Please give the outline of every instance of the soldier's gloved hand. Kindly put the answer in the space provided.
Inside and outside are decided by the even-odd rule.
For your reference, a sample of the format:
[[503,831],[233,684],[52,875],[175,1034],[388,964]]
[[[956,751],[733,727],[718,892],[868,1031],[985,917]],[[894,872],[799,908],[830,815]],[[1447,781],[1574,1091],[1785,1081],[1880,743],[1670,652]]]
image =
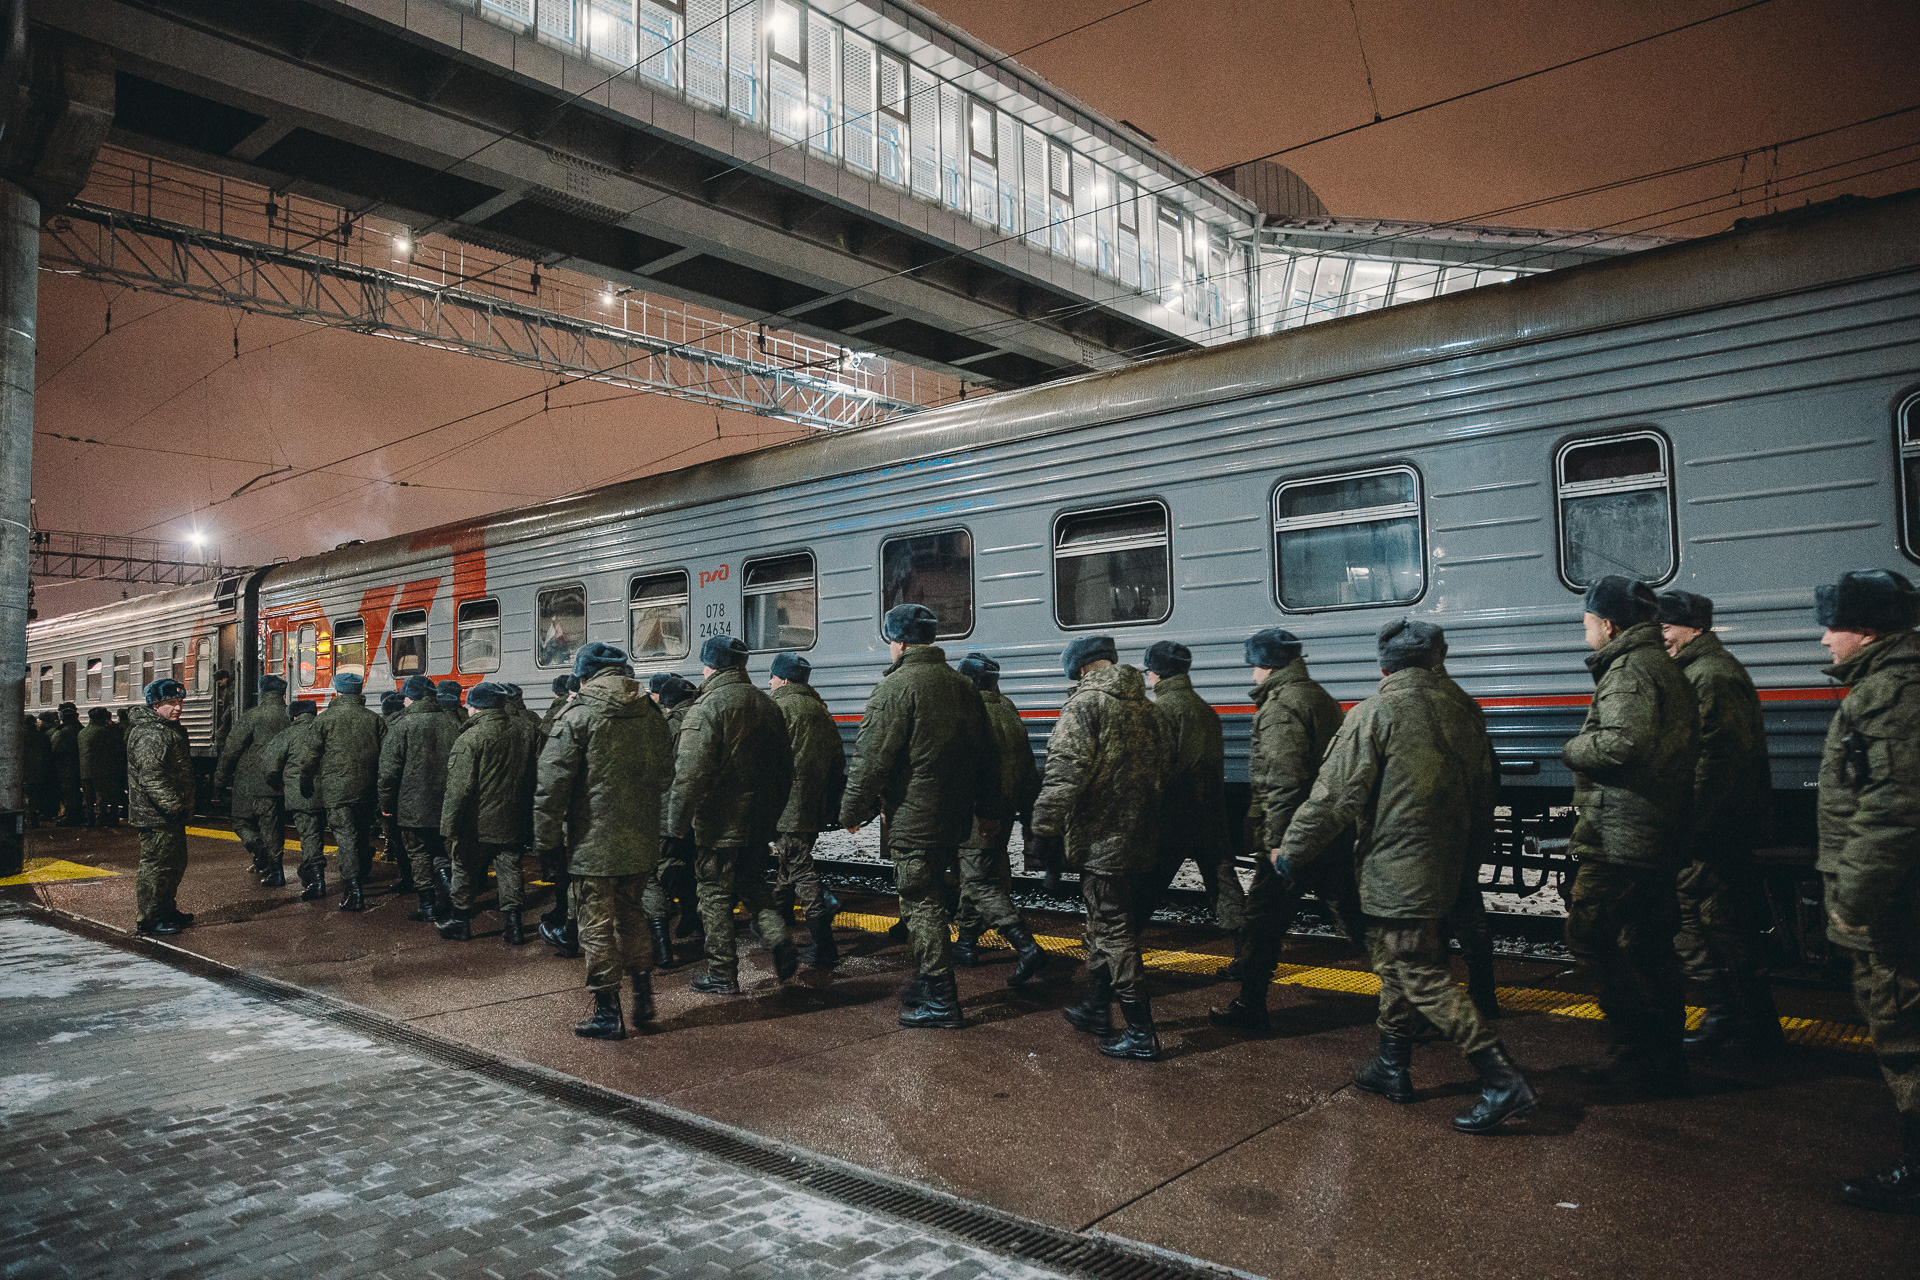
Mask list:
[[1271,856],[1271,863],[1275,874],[1286,891],[1291,892],[1297,888],[1297,876],[1287,860],[1282,856],[1278,850],[1273,850]]
[[1044,869],[1046,890],[1051,895],[1058,896],[1060,892],[1060,879],[1064,861],[1064,839],[1059,836],[1033,835],[1029,830],[1029,838],[1026,848],[1026,857],[1030,863],[1036,863]]
[[543,877],[550,882],[556,880],[567,871],[567,861],[564,847],[539,850],[538,859]]

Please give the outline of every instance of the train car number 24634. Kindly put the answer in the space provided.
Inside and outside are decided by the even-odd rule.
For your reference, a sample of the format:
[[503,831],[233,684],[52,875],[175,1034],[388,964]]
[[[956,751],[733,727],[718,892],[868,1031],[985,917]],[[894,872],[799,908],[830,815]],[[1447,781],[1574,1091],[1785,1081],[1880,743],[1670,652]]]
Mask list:
[[706,620],[701,623],[699,634],[703,639],[717,635],[732,635],[731,622],[726,617],[726,606],[722,603],[710,603],[705,608]]

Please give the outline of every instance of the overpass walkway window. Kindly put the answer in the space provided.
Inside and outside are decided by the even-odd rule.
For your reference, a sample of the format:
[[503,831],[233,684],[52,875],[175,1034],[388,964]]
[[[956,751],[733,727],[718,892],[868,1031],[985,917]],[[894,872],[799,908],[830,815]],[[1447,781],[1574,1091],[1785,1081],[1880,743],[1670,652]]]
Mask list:
[[1351,475],[1283,483],[1274,494],[1274,521],[1278,603],[1289,612],[1412,602],[1424,591],[1424,557],[1420,481],[1411,467],[1396,467]]
[[1057,620],[1064,629],[1098,627],[1114,624],[1147,624],[1162,621],[1171,613],[1170,551],[1167,508],[1157,501],[1061,516],[1055,524],[1054,557]]

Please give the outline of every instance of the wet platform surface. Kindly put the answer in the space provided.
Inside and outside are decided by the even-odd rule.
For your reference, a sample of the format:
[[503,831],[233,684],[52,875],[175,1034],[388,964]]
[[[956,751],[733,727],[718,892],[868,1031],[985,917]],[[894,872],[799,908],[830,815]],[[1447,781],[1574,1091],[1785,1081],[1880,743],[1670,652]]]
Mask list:
[[[196,955],[358,1005],[439,1037],[689,1112],[1070,1232],[1104,1233],[1260,1275],[1758,1275],[1845,1268],[1850,1276],[1913,1276],[1920,1221],[1863,1214],[1833,1200],[1837,1180],[1892,1158],[1892,1107],[1842,992],[1782,987],[1780,1006],[1816,1042],[1764,1063],[1702,1066],[1692,1099],[1640,1101],[1615,1097],[1576,1075],[1608,1042],[1573,978],[1549,966],[1503,961],[1500,982],[1524,1006],[1499,1025],[1513,1055],[1547,1100],[1530,1125],[1490,1139],[1455,1135],[1447,1124],[1475,1092],[1471,1071],[1450,1045],[1423,1046],[1415,1056],[1416,1103],[1400,1108],[1346,1084],[1373,1045],[1371,979],[1343,946],[1289,944],[1290,981],[1273,988],[1273,1033],[1252,1039],[1211,1027],[1204,1013],[1232,993],[1206,973],[1223,945],[1204,930],[1154,930],[1147,944],[1164,952],[1151,978],[1167,1061],[1109,1062],[1058,1016],[1074,992],[1070,919],[1029,919],[1062,953],[1029,992],[1006,989],[1009,952],[959,976],[969,1025],[959,1032],[903,1031],[894,1019],[909,959],[879,931],[892,901],[849,903],[866,927],[841,929],[842,968],[778,985],[764,950],[743,948],[741,998],[701,997],[685,989],[694,965],[655,978],[661,1018],[652,1034],[613,1044],[578,1040],[569,1029],[587,1008],[579,962],[558,960],[543,945],[501,946],[496,915],[481,916],[472,943],[449,943],[404,917],[413,901],[380,891],[358,917],[255,885],[233,840],[195,835],[181,902],[199,921],[171,943]],[[128,832],[30,832],[29,855],[120,874],[14,886],[0,894],[130,930],[137,844]]]

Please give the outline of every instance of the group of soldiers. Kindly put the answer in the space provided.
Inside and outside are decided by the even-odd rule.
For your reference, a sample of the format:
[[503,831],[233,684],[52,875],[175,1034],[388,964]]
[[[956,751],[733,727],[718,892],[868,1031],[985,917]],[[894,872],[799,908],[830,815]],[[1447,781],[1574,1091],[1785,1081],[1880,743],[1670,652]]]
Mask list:
[[[542,935],[565,955],[584,950],[593,1009],[576,1034],[615,1041],[655,1019],[652,971],[674,965],[673,914],[699,933],[707,962],[691,989],[717,996],[739,993],[734,907],[744,907],[783,982],[802,962],[788,929],[796,904],[810,927],[809,964],[833,967],[835,902],[811,861],[819,831],[881,823],[916,973],[900,994],[904,1027],[963,1026],[953,965],[974,963],[989,928],[1016,953],[1009,984],[1030,981],[1047,959],[1009,897],[1011,827],[1025,825],[1029,863],[1077,872],[1086,911],[1084,985],[1063,1016],[1110,1057],[1155,1060],[1161,1052],[1142,963],[1140,933],[1182,863],[1195,860],[1234,939],[1239,995],[1209,1016],[1226,1028],[1267,1030],[1270,982],[1303,891],[1317,896],[1379,977],[1378,1051],[1353,1078],[1359,1089],[1409,1103],[1414,1045],[1434,1031],[1454,1041],[1480,1075],[1481,1094],[1454,1126],[1483,1134],[1530,1113],[1539,1100],[1489,1025],[1500,1016],[1478,871],[1491,849],[1499,769],[1480,706],[1449,677],[1442,629],[1404,618],[1380,631],[1378,691],[1346,712],[1310,674],[1299,638],[1271,627],[1244,643],[1254,685],[1245,840],[1225,832],[1224,745],[1218,714],[1193,691],[1187,647],[1161,640],[1127,666],[1110,636],[1079,636],[1061,655],[1072,689],[1050,734],[1043,771],[987,654],[948,664],[931,610],[903,603],[884,616],[891,663],[866,703],[850,765],[803,656],[778,654],[766,693],[748,678],[744,642],[716,635],[701,647],[702,684],[664,673],[641,685],[620,648],[585,643],[543,719],[527,713],[513,685],[480,683],[466,697],[412,676],[390,719],[366,710],[357,677],[337,675],[329,708],[286,707],[274,677],[228,739],[219,772],[234,782],[236,821],[268,883],[278,883],[283,812],[301,832],[303,897],[325,894],[321,834],[333,828],[345,909],[356,911],[377,821],[407,853],[401,879],[446,938],[466,939],[486,867],[494,867],[507,943],[521,942],[521,853],[530,847],[558,889]],[[1711,600],[1611,576],[1586,590],[1583,621],[1595,691],[1584,725],[1563,751],[1577,780],[1567,944],[1595,979],[1617,1047],[1590,1075],[1615,1087],[1669,1097],[1689,1090],[1688,1050],[1773,1050],[1782,1037],[1757,951],[1766,920],[1752,851],[1766,830],[1769,777],[1758,693],[1714,633]],[[1902,1119],[1902,1161],[1841,1188],[1852,1204],[1920,1210],[1920,758],[1920,594],[1898,573],[1849,573],[1817,592],[1816,615],[1847,695],[1832,723],[1820,776],[1819,847],[1831,940],[1853,956],[1855,989]],[[150,685],[129,740],[133,822],[142,829],[141,928],[177,929],[171,844],[183,845],[184,735],[176,733],[179,685]],[[1699,984],[1708,1013],[1692,1037],[1686,1033],[1682,974]],[[1449,938],[1467,954],[1465,992],[1449,972]],[[1237,872],[1236,845],[1258,851],[1250,885]]]
[[54,711],[41,712],[37,720],[25,717],[22,726],[22,779],[27,821],[34,828],[48,822],[65,827],[113,827],[126,817],[127,741],[131,708],[120,708],[117,718],[107,707],[92,707],[83,726],[76,703],[64,702]]

